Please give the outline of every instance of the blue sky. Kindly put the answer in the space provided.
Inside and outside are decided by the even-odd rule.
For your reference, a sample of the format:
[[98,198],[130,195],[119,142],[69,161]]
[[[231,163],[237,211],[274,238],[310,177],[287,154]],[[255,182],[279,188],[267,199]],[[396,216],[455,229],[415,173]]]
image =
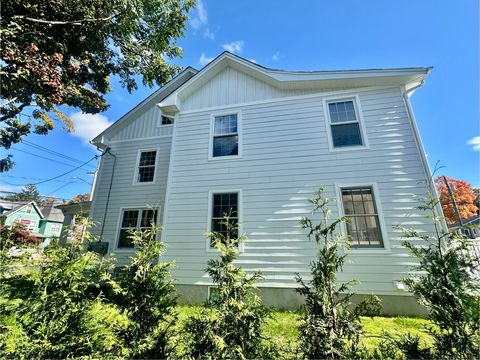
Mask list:
[[[228,1],[202,0],[192,13],[185,36],[177,42],[184,49],[184,57],[175,61],[182,66],[192,66],[199,69],[224,50],[228,50],[267,67],[289,70],[318,70],[434,66],[423,87],[417,90],[411,99],[418,125],[431,167],[438,161],[444,167],[439,173],[470,182],[475,186],[480,186],[479,49],[479,5],[477,0],[447,1],[386,1],[382,0],[290,1],[279,0],[263,1],[254,0]],[[112,92],[106,96],[111,106],[106,112],[96,116],[81,114],[75,109],[67,109],[77,126],[77,134],[69,134],[57,128],[47,136],[32,135],[25,138],[30,144],[15,144],[9,152],[15,156],[16,167],[2,176],[1,190],[16,190],[19,186],[9,185],[41,181],[66,172],[79,164],[36,149],[31,142],[84,162],[99,153],[87,141],[109,124],[116,120],[156,89],[141,87],[131,95],[120,87],[116,79],[112,79]],[[93,168],[85,167],[65,176],[38,185],[42,195],[70,198],[76,194],[88,192]],[[63,164],[28,154],[24,151],[65,163]]]

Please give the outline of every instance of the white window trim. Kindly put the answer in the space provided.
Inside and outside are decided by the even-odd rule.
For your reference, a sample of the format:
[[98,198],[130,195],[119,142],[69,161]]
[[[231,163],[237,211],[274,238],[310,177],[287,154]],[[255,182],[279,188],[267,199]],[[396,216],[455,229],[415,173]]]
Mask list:
[[[133,247],[119,247],[119,238],[123,216],[125,210],[157,210],[157,216],[155,220],[157,227],[159,224],[159,217],[162,206],[150,207],[143,205],[138,207],[134,206],[124,207],[120,207],[115,235],[113,248],[118,252],[131,252],[136,250],[136,245]],[[141,219],[141,215],[137,219],[137,224],[136,228],[138,229]],[[158,238],[158,233],[157,236]]]
[[[158,160],[160,152],[159,148],[151,148],[149,149],[139,149],[137,153],[137,156],[135,165],[133,178],[132,183],[132,185],[138,186],[151,185],[156,183],[157,174],[159,169],[158,168]],[[156,151],[155,164],[154,176],[153,181],[147,182],[137,182],[138,171],[139,169],[140,157],[142,152],[148,152],[150,151]]]
[[[213,199],[213,195],[217,194],[232,193],[238,193],[237,203],[238,209],[237,208],[238,216],[238,233],[239,235],[243,234],[243,222],[242,224],[243,216],[243,195],[241,189],[217,189],[215,190],[210,190],[208,194],[208,202],[207,229],[207,233],[210,233],[212,231],[211,226],[213,212],[212,211]],[[210,247],[210,239],[207,237],[205,245],[207,253],[218,253],[217,249]],[[238,247],[239,254],[244,252],[244,242],[241,242]]]
[[[323,105],[323,109],[330,153],[331,152],[352,151],[365,150],[369,149],[369,144],[363,116],[363,112],[361,107],[360,100],[358,94],[349,95],[342,97],[326,97],[322,99]],[[363,144],[363,145],[350,146],[338,147],[334,147],[331,128],[332,124],[331,122],[328,104],[336,102],[341,102],[343,101],[353,101],[356,116],[359,124],[360,134]]]
[[[229,110],[225,110],[218,112],[211,113],[210,118],[209,148],[208,149],[208,161],[216,161],[236,159],[242,157],[242,113],[241,109],[231,109]],[[237,123],[238,145],[238,155],[221,156],[213,157],[213,147],[214,129],[215,117],[228,115],[232,115],[237,114]]]
[[[391,253],[390,243],[388,237],[386,229],[387,229],[384,219],[381,198],[377,183],[373,182],[374,183],[335,183],[335,187],[337,202],[338,212],[340,216],[344,216],[345,214],[342,197],[341,189],[344,188],[371,187],[373,191],[373,198],[377,213],[383,243],[383,247],[354,248],[354,246],[347,251],[352,254],[364,254],[368,255],[373,254],[387,254]],[[346,224],[342,223],[340,226],[341,232],[346,235],[348,234]]]

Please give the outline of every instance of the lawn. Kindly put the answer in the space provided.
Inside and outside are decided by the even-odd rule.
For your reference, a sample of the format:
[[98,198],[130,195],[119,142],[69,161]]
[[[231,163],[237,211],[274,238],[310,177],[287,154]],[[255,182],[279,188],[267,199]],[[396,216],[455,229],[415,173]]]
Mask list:
[[[424,344],[431,345],[432,341],[424,328],[429,325],[429,321],[421,318],[397,317],[378,317],[363,317],[361,319],[364,329],[364,335],[361,341],[369,350],[373,350],[381,340],[379,337],[385,334],[391,335],[410,334],[419,336]],[[298,344],[297,338],[298,334],[297,328],[299,313],[291,311],[282,311],[274,310],[271,317],[265,326],[265,333],[284,349],[282,354],[282,358],[295,358],[294,350]],[[201,310],[202,306],[178,306],[180,322],[180,325],[188,317],[197,313]]]

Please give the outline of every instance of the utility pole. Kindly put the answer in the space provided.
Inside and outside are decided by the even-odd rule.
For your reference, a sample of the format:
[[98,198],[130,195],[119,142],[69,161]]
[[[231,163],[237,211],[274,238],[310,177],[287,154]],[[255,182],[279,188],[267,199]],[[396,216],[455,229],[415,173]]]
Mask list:
[[453,207],[455,213],[458,220],[459,225],[462,226],[463,224],[456,202],[454,197],[449,183],[446,177],[444,176],[442,176],[448,191]]

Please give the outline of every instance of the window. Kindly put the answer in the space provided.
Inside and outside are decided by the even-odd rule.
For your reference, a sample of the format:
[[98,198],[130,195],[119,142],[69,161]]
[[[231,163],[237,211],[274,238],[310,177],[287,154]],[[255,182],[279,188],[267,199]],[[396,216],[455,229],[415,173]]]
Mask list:
[[[238,224],[239,217],[238,212],[238,193],[219,193],[213,194],[212,203],[211,232],[219,232],[225,235],[227,234],[227,230],[225,224],[221,224],[224,222],[224,215],[229,215],[231,224]],[[209,247],[213,247],[212,242]],[[237,236],[237,234],[232,234],[233,236]]]
[[26,208],[25,213],[28,214],[32,213],[32,206],[30,205],[29,204]]
[[357,188],[342,188],[341,191],[343,206],[345,214],[350,220],[347,224],[347,232],[350,237],[352,247],[383,247],[383,242],[376,205],[375,204],[372,188],[368,187],[361,187]]
[[360,146],[364,145],[363,142],[357,113],[353,99],[342,101],[328,102],[328,110],[330,122],[331,136],[333,147],[334,148],[353,146]]
[[174,119],[171,117],[166,116],[162,115],[161,120],[161,125],[173,125],[174,123]]
[[154,181],[155,170],[156,156],[156,151],[142,151],[139,158],[136,179],[136,183],[145,183]]
[[237,114],[229,114],[231,115],[214,116],[213,133],[212,157],[235,156],[239,154],[239,139],[237,119]]
[[62,225],[63,224],[52,224],[51,227],[51,231],[54,233],[56,233],[60,232]]
[[133,242],[130,238],[130,231],[135,230],[148,228],[151,226],[152,222],[156,222],[157,218],[157,210],[149,209],[130,209],[122,211],[122,217],[119,234],[118,245],[119,248],[133,248],[134,246]]

